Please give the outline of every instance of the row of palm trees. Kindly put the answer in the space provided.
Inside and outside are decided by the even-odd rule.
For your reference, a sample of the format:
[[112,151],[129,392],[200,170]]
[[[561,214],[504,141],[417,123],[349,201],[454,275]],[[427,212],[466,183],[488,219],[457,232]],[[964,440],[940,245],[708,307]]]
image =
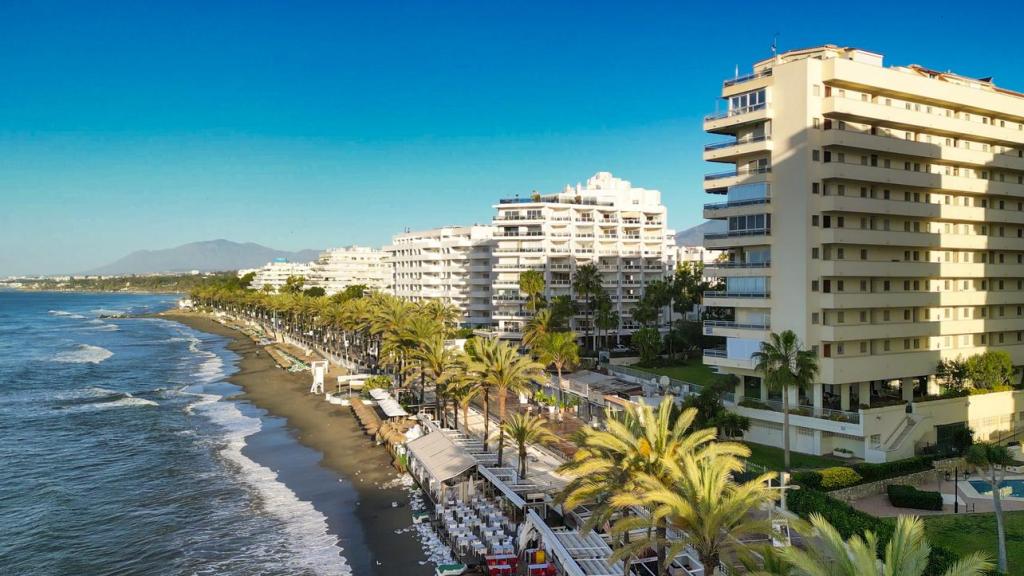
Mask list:
[[[668,575],[672,559],[685,550],[693,549],[709,574],[717,574],[722,565],[744,565],[749,573],[762,576],[923,576],[931,553],[919,518],[901,517],[880,559],[878,538],[870,532],[845,539],[821,515],[812,515],[809,522],[794,527],[805,536],[804,546],[756,547],[744,543],[744,538],[772,538],[771,519],[760,509],[778,496],[769,483],[773,473],[738,481],[750,451],[742,444],[718,440],[715,428],[693,429],[697,410],[690,408],[677,413],[674,400],[667,396],[656,409],[646,404],[629,404],[622,413],[610,414],[606,431],[583,428],[576,439],[579,448],[572,460],[559,469],[572,480],[557,498],[567,511],[586,504],[593,512],[581,528],[584,532],[606,526],[616,545],[611,560],[623,562],[623,576],[630,576],[630,560],[655,554],[658,576]],[[980,552],[962,559],[946,571],[945,576],[979,576],[993,567]]]

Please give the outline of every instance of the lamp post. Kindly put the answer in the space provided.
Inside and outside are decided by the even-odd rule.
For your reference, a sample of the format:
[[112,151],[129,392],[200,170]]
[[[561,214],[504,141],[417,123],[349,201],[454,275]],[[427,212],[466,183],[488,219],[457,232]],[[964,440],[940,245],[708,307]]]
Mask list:
[[958,485],[959,476],[958,467],[954,467],[954,495],[953,493],[954,500],[954,513],[957,514],[959,510]]

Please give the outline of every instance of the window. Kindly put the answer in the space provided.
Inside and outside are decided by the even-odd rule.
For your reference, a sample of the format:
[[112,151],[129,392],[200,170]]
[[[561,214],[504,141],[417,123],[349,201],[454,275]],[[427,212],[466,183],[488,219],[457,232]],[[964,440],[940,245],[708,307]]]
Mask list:
[[811,255],[812,259],[818,259],[819,257],[819,248],[817,247],[812,247],[812,251]]
[[812,194],[819,194],[819,184],[818,182],[814,182],[813,184],[812,182]]
[[819,281],[817,280],[812,280],[811,285],[811,291],[816,293],[819,289]]
[[867,353],[867,342],[862,341],[859,345],[860,349],[860,353],[865,354]]
[[867,249],[861,249],[860,252],[860,259],[863,260],[867,260],[868,254],[868,253]]
[[816,85],[812,85],[812,93],[814,97],[820,96],[820,85],[814,84]]
[[812,151],[812,161],[819,161],[820,159],[820,151],[816,149]]
[[815,312],[813,312],[811,316],[811,323],[814,324],[819,324],[819,313]]

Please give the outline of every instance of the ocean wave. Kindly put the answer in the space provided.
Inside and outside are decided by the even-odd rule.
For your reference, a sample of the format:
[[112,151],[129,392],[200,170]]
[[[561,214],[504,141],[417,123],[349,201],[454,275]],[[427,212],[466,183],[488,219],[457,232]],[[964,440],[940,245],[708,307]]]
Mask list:
[[48,313],[53,316],[73,318],[76,319],[85,319],[85,316],[81,315],[82,314],[73,313],[61,310],[49,310]]
[[[114,391],[100,387],[90,387],[73,391],[58,395],[54,405],[62,409],[80,411],[87,411],[123,407],[160,406],[156,401],[135,396],[131,393]],[[140,392],[144,395],[149,392]]]
[[111,332],[115,331],[119,331],[121,329],[117,325],[105,323],[101,323],[103,324],[98,325],[94,328],[90,328],[90,330],[97,331]]
[[102,347],[85,344],[79,344],[74,350],[57,353],[53,358],[54,361],[65,363],[86,363],[99,364],[113,355],[112,352]]
[[349,576],[352,572],[344,557],[338,538],[330,533],[326,517],[309,502],[301,500],[278,478],[276,473],[250,459],[242,453],[246,438],[262,429],[260,419],[243,415],[233,402],[222,402],[214,401],[197,406],[204,415],[226,431],[226,443],[220,452],[223,458],[237,466],[244,480],[258,492],[260,500],[265,511],[282,521],[295,557],[289,560],[321,576]]

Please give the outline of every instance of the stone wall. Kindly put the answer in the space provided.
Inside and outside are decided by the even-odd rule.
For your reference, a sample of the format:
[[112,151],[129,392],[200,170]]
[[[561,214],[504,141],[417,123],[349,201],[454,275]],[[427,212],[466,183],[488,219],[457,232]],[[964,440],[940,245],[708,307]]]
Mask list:
[[894,484],[916,486],[935,481],[941,477],[942,471],[932,469],[902,476],[859,485],[834,491],[828,492],[829,496],[848,503],[867,497],[880,494],[885,494],[888,486]]

